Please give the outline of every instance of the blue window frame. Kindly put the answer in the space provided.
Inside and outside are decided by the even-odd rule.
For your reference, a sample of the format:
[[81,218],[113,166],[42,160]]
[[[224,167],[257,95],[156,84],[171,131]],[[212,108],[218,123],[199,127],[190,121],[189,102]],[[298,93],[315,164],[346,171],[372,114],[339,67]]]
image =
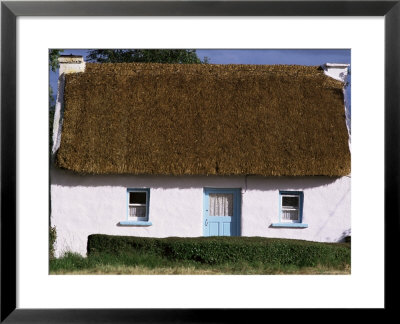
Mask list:
[[294,227],[305,228],[309,226],[303,223],[303,212],[304,196],[303,192],[299,191],[279,191],[279,223],[272,224],[272,227]]
[[149,220],[149,211],[150,193],[150,189],[146,188],[137,188],[139,189],[127,188],[127,210],[126,221],[122,221],[118,224],[123,225],[127,225],[148,226],[153,224]]

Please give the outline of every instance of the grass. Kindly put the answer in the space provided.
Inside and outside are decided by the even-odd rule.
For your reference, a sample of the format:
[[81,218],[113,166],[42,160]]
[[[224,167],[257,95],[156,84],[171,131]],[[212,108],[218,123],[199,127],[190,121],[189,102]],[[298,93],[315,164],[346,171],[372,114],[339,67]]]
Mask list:
[[158,256],[134,253],[128,253],[113,254],[99,253],[84,257],[78,254],[67,252],[60,258],[50,260],[50,274],[60,275],[64,274],[87,275],[107,274],[130,275],[206,275],[213,274],[218,275],[241,274],[245,275],[294,274],[308,274],[312,275],[319,274],[350,274],[350,265],[331,267],[320,265],[313,267],[302,267],[290,265],[265,264],[258,262],[251,263],[249,262],[230,263],[215,265],[209,265],[194,261],[188,260],[173,261],[169,259]]

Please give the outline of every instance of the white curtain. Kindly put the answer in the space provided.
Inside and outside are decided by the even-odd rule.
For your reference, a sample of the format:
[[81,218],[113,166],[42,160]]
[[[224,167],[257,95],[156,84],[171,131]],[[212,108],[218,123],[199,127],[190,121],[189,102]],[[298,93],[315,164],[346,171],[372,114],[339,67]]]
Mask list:
[[146,217],[146,206],[129,206],[129,216],[132,217]]
[[209,215],[212,216],[233,216],[233,194],[209,194]]
[[293,210],[286,210],[282,209],[282,218],[285,220],[299,220],[299,210],[291,209]]

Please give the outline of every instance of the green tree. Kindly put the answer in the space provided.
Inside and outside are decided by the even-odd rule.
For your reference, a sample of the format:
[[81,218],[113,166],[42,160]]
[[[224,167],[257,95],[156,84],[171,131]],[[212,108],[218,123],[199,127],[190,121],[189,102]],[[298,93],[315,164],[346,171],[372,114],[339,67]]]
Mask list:
[[197,55],[196,50],[172,49],[97,49],[95,50],[88,50],[89,54],[86,56],[88,61],[103,63],[141,62],[150,63],[174,63],[193,64],[208,63],[209,59],[205,56],[202,61]]
[[58,64],[58,59],[61,54],[64,50],[60,49],[50,49],[49,52],[49,68],[54,72],[55,72],[59,65]]
[[[49,71],[52,70],[50,71],[56,72],[57,68],[59,67],[58,60],[59,57],[64,50],[60,49],[50,49],[49,52]],[[50,111],[54,111],[55,107],[54,91],[49,83],[49,107]]]

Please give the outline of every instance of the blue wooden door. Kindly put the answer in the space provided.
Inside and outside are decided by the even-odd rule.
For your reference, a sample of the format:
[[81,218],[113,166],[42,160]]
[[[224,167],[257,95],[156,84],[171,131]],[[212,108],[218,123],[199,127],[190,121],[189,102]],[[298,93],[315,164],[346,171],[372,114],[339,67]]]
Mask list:
[[226,189],[204,188],[204,203],[203,207],[204,211],[203,224],[203,236],[240,236],[240,207],[241,189]]

